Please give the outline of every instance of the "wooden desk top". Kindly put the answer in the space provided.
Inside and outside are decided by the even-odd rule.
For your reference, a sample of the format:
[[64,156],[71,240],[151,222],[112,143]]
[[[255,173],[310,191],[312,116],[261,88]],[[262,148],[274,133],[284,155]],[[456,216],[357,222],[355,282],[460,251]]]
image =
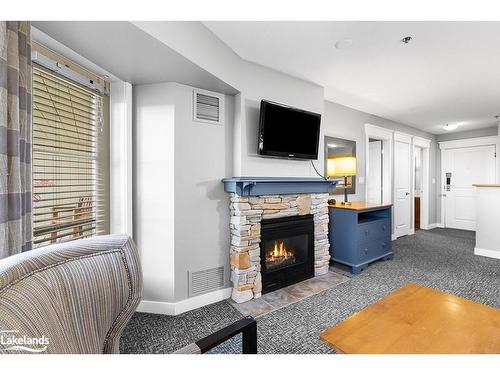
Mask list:
[[329,205],[330,208],[336,208],[352,210],[361,211],[370,211],[376,209],[388,208],[392,206],[392,204],[381,204],[365,202],[364,201],[354,202],[353,201],[351,205],[343,205],[342,206],[341,201],[337,200],[337,203],[334,205]]
[[321,334],[320,338],[339,352],[359,354],[413,354],[500,353],[500,310],[417,284],[408,284]]
[[494,188],[500,187],[500,184],[473,184],[474,187],[496,187]]

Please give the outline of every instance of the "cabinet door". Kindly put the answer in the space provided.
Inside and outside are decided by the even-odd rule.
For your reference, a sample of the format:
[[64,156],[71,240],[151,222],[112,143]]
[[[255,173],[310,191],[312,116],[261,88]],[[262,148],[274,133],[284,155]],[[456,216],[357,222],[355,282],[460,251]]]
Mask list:
[[391,250],[391,243],[390,239],[384,238],[379,238],[377,239],[368,241],[368,242],[361,243],[358,247],[357,255],[358,257],[356,264],[360,264],[380,257],[390,252]]
[[390,230],[391,232],[390,223],[390,219],[381,219],[372,222],[358,225],[358,238],[361,243],[368,240],[373,240],[382,237],[390,236]]

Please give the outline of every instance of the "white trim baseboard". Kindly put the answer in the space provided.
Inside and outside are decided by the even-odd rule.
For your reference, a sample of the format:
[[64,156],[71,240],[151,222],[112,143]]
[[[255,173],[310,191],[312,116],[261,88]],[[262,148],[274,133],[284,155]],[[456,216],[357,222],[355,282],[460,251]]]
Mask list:
[[178,315],[185,312],[214,303],[221,301],[230,297],[231,296],[232,288],[226,288],[217,290],[198,296],[190,298],[177,302],[166,302],[142,300],[137,309],[138,312],[152,313],[166,315]]
[[430,223],[432,224],[428,224],[427,228],[424,228],[422,229],[429,230],[439,227],[439,224],[437,223]]
[[491,250],[487,249],[483,249],[475,247],[474,252],[475,255],[477,255],[491,258],[500,259],[500,251]]
[[442,223],[436,223],[437,227],[440,228],[445,228],[445,225]]

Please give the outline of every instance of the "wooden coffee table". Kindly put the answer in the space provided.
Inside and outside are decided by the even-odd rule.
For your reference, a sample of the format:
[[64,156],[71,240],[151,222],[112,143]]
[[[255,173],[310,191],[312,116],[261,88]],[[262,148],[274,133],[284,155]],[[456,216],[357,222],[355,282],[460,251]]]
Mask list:
[[439,353],[500,353],[500,310],[449,294],[416,284],[408,284],[321,334],[320,338],[337,351],[343,353],[363,354],[402,353],[412,354]]

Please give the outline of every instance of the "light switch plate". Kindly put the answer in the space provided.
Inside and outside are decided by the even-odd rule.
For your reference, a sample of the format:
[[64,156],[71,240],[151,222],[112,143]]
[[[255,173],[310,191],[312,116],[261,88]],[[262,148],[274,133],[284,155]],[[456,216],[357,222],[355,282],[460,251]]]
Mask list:
[[358,179],[358,183],[360,184],[364,184],[365,182],[365,180],[364,176],[359,176]]
[[432,184],[435,184],[436,183],[436,179],[434,178],[432,178]]

